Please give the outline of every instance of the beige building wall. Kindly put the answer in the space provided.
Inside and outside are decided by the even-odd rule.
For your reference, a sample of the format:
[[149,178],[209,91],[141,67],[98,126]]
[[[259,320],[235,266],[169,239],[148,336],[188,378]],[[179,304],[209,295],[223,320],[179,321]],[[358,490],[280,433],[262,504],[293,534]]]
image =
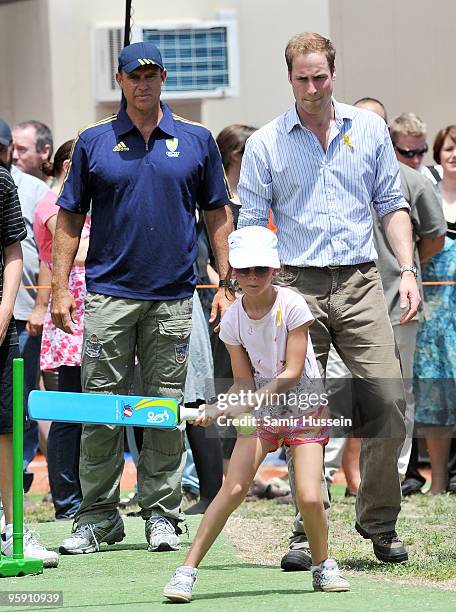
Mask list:
[[[12,62],[0,61],[3,74],[12,74],[11,66],[15,65],[11,91],[0,93],[0,114],[15,122],[34,116],[45,121],[52,127],[56,145],[74,136],[79,128],[110,114],[117,109],[118,104],[99,104],[95,103],[92,68],[92,29],[96,23],[124,23],[125,0],[28,0],[0,7],[0,36],[8,20],[8,47],[19,37],[21,52]],[[241,122],[260,126],[284,110],[292,102],[283,54],[286,42],[298,30],[316,30],[329,35],[329,11],[328,0],[287,0],[286,5],[275,0],[174,0],[165,4],[148,0],[133,0],[134,20],[138,22],[189,18],[206,20],[216,18],[219,11],[232,10],[237,12],[239,33],[240,69],[240,97],[186,102],[171,102],[174,111],[197,120],[201,120],[216,133],[228,123]]]
[[[216,100],[207,101],[203,108],[203,121],[217,133],[225,126],[232,123],[243,123],[259,127],[286,110],[292,101],[291,89],[288,83],[284,52],[286,44],[291,37],[301,31],[316,31],[329,36],[329,5],[327,0],[241,0],[236,3],[238,12],[239,34],[241,66],[240,74],[241,84],[241,97],[229,99],[220,103]],[[233,7],[233,3],[228,0],[219,4],[225,8]]]
[[[297,22],[301,29],[314,29],[329,34],[329,9],[327,0],[288,0],[288,7],[294,6],[293,18],[285,18],[282,5],[274,0],[174,0],[168,3],[158,3],[147,0],[134,0],[134,22],[180,19],[214,19],[222,10],[235,10],[238,18],[241,86],[240,97],[197,101],[169,101],[174,111],[189,118],[203,122],[216,133],[229,123],[242,122],[260,126],[281,112],[291,101],[283,53],[286,42],[295,32]],[[118,104],[95,104],[92,66],[91,31],[96,23],[123,23],[125,0],[48,0],[52,65],[54,130],[57,143],[72,136],[79,127],[115,112]]]
[[[424,0],[330,0],[331,34],[337,48],[337,94],[340,99],[351,103],[363,96],[372,96],[384,101],[390,119],[403,112],[415,112],[428,124],[429,148],[438,129],[456,121],[456,80],[454,76],[454,58],[456,54],[456,0],[440,0],[434,3]],[[426,162],[431,163],[433,158],[428,154]]]
[[[384,100],[390,117],[407,110],[414,110],[428,123],[431,140],[439,127],[456,121],[454,106],[456,85],[452,68],[455,46],[456,0],[442,0],[433,5],[427,0],[285,0],[174,0],[165,4],[148,0],[133,0],[136,22],[187,18],[215,19],[219,10],[235,10],[238,16],[240,65],[240,97],[171,104],[176,112],[204,122],[216,133],[228,123],[239,122],[260,126],[284,110],[292,101],[283,54],[286,41],[298,31],[315,30],[332,37],[337,47],[337,78],[336,95],[340,100],[351,102],[366,94]],[[2,78],[0,93],[0,116],[13,123],[33,117],[43,120],[53,128],[56,145],[74,136],[79,128],[115,111],[118,104],[97,104],[94,97],[91,34],[96,23],[123,23],[125,0],[25,0],[0,5],[0,67]]]
[[53,125],[52,88],[50,65],[50,48],[47,0],[28,0],[20,2],[0,5],[0,72],[1,76],[0,99],[0,116],[12,126],[21,120],[38,119]]

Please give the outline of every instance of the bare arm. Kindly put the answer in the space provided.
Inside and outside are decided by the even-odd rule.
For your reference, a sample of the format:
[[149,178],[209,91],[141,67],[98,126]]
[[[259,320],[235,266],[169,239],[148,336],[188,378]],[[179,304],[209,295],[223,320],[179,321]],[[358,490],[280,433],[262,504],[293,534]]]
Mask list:
[[0,346],[2,345],[6,335],[7,330],[13,314],[14,305],[21,280],[23,266],[22,263],[22,249],[19,241],[11,244],[3,248],[4,271],[3,278],[3,294],[0,303]]
[[38,336],[42,333],[45,315],[46,314],[51,292],[50,288],[51,280],[51,273],[48,265],[40,260],[38,278],[37,282],[38,286],[34,308],[29,317],[26,326],[28,333],[32,336]]
[[[80,239],[78,250],[74,259],[74,265],[83,267],[85,265],[85,261],[87,254],[89,243],[89,237],[84,239]],[[51,216],[46,223],[46,226],[52,236],[53,240],[55,239],[55,235],[57,223],[57,215]]]
[[[243,392],[249,392],[254,393],[255,389],[255,384],[252,375],[252,370],[249,358],[245,349],[241,346],[237,346],[225,344],[230,356],[232,372],[233,372],[233,383],[227,392],[211,405],[202,404],[199,408],[200,416],[195,420],[194,424],[204,426],[208,425],[224,413],[225,405],[229,405],[230,409],[236,403]],[[243,409],[238,413],[249,411],[249,409],[246,404]],[[226,396],[226,402],[222,398]]]
[[80,214],[69,212],[61,208],[58,214],[53,245],[52,299],[51,304],[52,319],[55,325],[67,333],[73,333],[71,325],[76,308],[75,300],[68,287],[68,280],[79,246],[80,236],[85,220],[85,214]]
[[[209,211],[204,211],[204,217],[208,232],[209,237],[216,261],[218,274],[221,279],[226,278],[229,266],[228,259],[228,235],[234,230],[231,209],[227,206]],[[209,322],[215,321],[218,313],[222,317],[230,303],[226,296],[225,288],[219,288],[213,300]],[[218,326],[213,330],[218,332]]]
[[[400,266],[407,265],[413,265],[413,257],[412,228],[408,212],[403,209],[399,209],[382,217],[382,221],[386,236]],[[412,272],[403,272],[399,289],[400,297],[400,306],[404,311],[409,304],[409,308],[400,319],[400,323],[404,324],[408,322],[416,315],[420,301],[420,296],[415,277]]]
[[439,236],[435,239],[427,238],[421,238],[418,243],[418,250],[421,264],[422,263],[427,261],[442,249],[444,244],[445,236]]

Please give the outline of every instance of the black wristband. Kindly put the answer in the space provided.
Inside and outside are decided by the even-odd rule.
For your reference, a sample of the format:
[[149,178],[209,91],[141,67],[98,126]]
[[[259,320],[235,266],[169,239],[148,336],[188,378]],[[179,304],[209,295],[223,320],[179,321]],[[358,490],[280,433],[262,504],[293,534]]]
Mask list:
[[231,282],[225,279],[220,279],[218,284],[219,288],[230,288],[231,286]]

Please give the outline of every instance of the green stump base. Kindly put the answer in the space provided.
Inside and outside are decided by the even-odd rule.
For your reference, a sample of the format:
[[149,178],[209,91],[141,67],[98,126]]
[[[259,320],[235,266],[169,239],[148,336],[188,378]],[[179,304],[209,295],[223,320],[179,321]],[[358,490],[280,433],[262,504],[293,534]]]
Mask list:
[[18,559],[14,559],[10,557],[2,557],[0,561],[0,577],[12,577],[23,576],[33,574],[39,574],[43,573],[43,561],[39,559],[26,558]]

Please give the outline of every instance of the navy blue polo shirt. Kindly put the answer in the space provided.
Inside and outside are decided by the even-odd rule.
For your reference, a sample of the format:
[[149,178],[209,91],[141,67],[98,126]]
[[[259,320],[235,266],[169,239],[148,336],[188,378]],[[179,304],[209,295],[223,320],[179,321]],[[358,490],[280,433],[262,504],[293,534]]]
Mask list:
[[86,281],[88,291],[119,297],[146,300],[166,300],[188,297],[193,294],[196,281],[192,266],[197,256],[197,243],[195,209],[197,204],[204,210],[214,210],[227,204],[229,200],[219,151],[209,130],[202,126],[173,115],[169,107],[162,103],[163,117],[147,143],[122,106],[119,113],[83,130],[79,134],[72,153],[70,169],[58,201],[61,207],[74,213],[86,213],[92,208],[91,236],[86,264]]

